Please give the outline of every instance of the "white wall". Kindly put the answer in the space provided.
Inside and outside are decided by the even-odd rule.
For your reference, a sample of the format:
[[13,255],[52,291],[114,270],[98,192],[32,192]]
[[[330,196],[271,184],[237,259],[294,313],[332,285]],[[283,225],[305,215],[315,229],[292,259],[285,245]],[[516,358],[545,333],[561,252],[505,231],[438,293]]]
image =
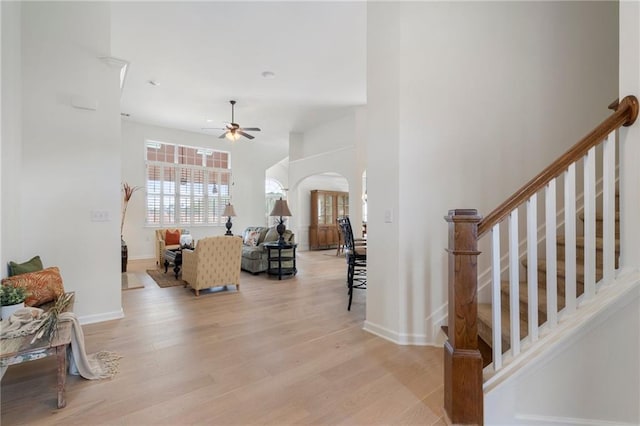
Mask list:
[[[367,269],[368,281],[365,329],[395,341],[400,342],[400,316],[404,309],[401,304],[399,286],[400,275],[398,250],[400,241],[398,237],[400,214],[399,194],[401,183],[399,178],[400,110],[400,52],[401,8],[391,3],[368,3],[367,44],[367,114],[369,122],[367,136],[367,183],[368,205],[367,236]],[[421,231],[428,226],[420,220],[415,226]],[[385,221],[386,212],[391,220]],[[425,285],[418,283],[423,289]]]
[[[17,2],[0,2],[1,18],[1,50],[2,54],[0,90],[1,94],[1,141],[0,148],[1,169],[0,178],[1,182],[0,213],[1,230],[0,251],[0,263],[5,266],[9,261],[23,257],[22,246],[22,238],[20,238],[21,219],[20,208],[20,186],[15,177],[20,176],[21,162],[21,114],[22,110],[21,93],[21,4]],[[2,278],[7,275],[7,269],[3,267],[1,273]]]
[[[237,216],[232,219],[233,225],[232,232],[239,235],[246,226],[265,225],[265,174],[267,169],[286,156],[286,149],[278,150],[261,144],[258,138],[254,141],[241,140],[234,143],[207,135],[143,124],[127,120],[122,120],[122,157],[123,165],[122,180],[137,186],[145,187],[145,144],[147,140],[216,149],[230,152],[233,177],[232,200]],[[123,234],[128,246],[129,259],[154,258],[155,228],[145,226],[145,195],[144,190],[135,193],[129,205]],[[222,226],[185,226],[197,240],[208,236],[225,234],[226,228]]]
[[[121,303],[119,223],[121,160],[120,146],[119,71],[104,64],[98,57],[110,55],[110,5],[106,3],[92,3],[22,2],[21,22],[22,115],[13,118],[21,121],[21,160],[15,168],[12,184],[17,186],[21,197],[16,203],[20,217],[19,221],[9,212],[5,226],[18,228],[19,243],[2,246],[7,258],[23,261],[38,253],[46,266],[59,266],[63,277],[65,289],[76,292],[75,311],[85,323],[122,316]],[[73,108],[70,101],[75,95],[97,104],[97,111]],[[90,219],[92,211],[107,212],[109,221],[93,223]]]
[[273,179],[279,182],[283,187],[286,191],[288,189],[289,167],[289,158],[284,158],[272,166],[268,168],[265,172],[265,178],[269,179]]
[[[369,273],[366,328],[400,343],[434,343],[434,327],[445,312],[447,227],[442,217],[452,208],[477,208],[482,215],[487,213],[584,135],[609,113],[606,107],[617,95],[617,3],[580,2],[411,2],[399,3],[368,3],[368,125]],[[385,211],[391,213],[392,223],[385,223]]]
[[[640,263],[640,240],[634,236],[640,235],[640,223],[637,219],[637,213],[640,209],[640,194],[638,190],[638,185],[640,181],[640,169],[637,165],[640,161],[640,120],[636,120],[634,125],[620,130],[620,189],[621,227],[624,231],[621,236],[621,267],[638,267]],[[634,95],[640,100],[640,2],[622,1],[620,5],[620,78],[619,95],[620,99],[628,95]]]
[[293,215],[286,226],[295,232],[297,241],[304,250],[308,249],[308,228],[310,223],[309,208],[310,198],[309,189],[332,189],[317,186],[326,183],[305,179],[327,173],[334,173],[346,179],[346,184],[338,180],[327,184],[336,190],[349,190],[349,211],[354,229],[360,229],[362,213],[361,199],[362,189],[362,175],[366,160],[366,147],[365,142],[367,112],[364,107],[357,107],[341,118],[305,132],[302,136],[295,134],[295,146],[289,149],[305,156],[294,160],[290,154],[289,173],[289,206]]
[[351,113],[342,117],[323,124],[305,132],[304,133],[303,154],[303,158],[311,157],[315,155],[340,149],[346,146],[351,146],[355,144],[354,138],[356,133],[356,123],[353,113]]
[[485,395],[485,425],[561,425],[574,424],[591,425],[602,424],[635,425],[640,424],[639,399],[640,349],[640,303],[638,287],[623,303],[627,306],[616,306],[613,311],[602,312],[599,318],[594,318],[588,325],[589,329],[551,357],[538,360],[520,376],[510,379]]

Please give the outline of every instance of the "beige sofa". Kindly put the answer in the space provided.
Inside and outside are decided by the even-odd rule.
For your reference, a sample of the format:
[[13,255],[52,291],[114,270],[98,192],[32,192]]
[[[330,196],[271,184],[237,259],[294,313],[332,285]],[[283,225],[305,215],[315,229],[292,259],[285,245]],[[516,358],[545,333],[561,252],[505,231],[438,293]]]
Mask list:
[[240,275],[242,240],[239,236],[215,236],[199,240],[194,250],[182,249],[182,279],[195,290],[195,295],[199,296],[199,289],[221,286],[235,285],[238,290],[240,285]]

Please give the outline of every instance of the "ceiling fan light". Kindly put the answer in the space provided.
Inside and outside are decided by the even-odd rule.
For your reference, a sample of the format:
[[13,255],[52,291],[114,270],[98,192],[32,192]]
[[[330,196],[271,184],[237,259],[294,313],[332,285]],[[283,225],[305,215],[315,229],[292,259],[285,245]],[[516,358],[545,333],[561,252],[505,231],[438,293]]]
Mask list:
[[226,138],[232,141],[236,141],[239,139],[239,135],[234,131],[228,131],[226,135]]

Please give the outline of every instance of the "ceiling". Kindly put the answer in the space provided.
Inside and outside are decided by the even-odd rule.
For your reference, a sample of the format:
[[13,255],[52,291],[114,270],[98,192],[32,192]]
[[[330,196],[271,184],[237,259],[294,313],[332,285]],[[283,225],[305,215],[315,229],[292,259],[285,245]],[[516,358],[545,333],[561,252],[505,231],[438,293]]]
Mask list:
[[[223,131],[202,131],[202,127],[222,127],[231,120],[230,99],[237,100],[234,121],[244,127],[260,127],[262,132],[252,132],[256,137],[253,143],[288,146],[288,132],[300,132],[344,115],[352,107],[366,104],[366,2],[236,2],[112,2],[112,56],[129,61],[129,65],[121,100],[121,111],[130,115],[129,120],[212,135],[217,138]],[[264,71],[274,72],[274,78],[262,77]]]

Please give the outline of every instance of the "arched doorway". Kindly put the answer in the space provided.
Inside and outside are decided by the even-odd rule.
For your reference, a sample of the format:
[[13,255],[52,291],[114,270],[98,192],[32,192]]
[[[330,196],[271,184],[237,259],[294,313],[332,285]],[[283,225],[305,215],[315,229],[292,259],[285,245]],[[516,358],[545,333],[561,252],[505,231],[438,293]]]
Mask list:
[[272,211],[276,201],[280,198],[287,199],[287,191],[279,181],[273,178],[267,177],[265,180],[265,218],[267,225],[273,225],[269,221],[269,215],[271,211]]
[[[349,214],[348,204],[349,185],[348,180],[343,176],[334,172],[327,172],[309,176],[301,180],[295,187],[296,200],[299,212],[298,217],[298,232],[296,235],[296,241],[300,244],[300,248],[304,250],[309,250],[311,240],[310,236],[312,223],[317,222],[318,216],[322,216],[323,223],[337,226],[336,223],[336,214]],[[312,207],[312,197],[311,192],[316,190],[339,193],[343,193],[347,196],[339,201],[337,198],[331,201],[336,203],[341,202],[339,212],[337,204],[329,206],[326,203],[321,206],[316,202]],[[335,246],[331,245],[325,248],[335,250]]]

